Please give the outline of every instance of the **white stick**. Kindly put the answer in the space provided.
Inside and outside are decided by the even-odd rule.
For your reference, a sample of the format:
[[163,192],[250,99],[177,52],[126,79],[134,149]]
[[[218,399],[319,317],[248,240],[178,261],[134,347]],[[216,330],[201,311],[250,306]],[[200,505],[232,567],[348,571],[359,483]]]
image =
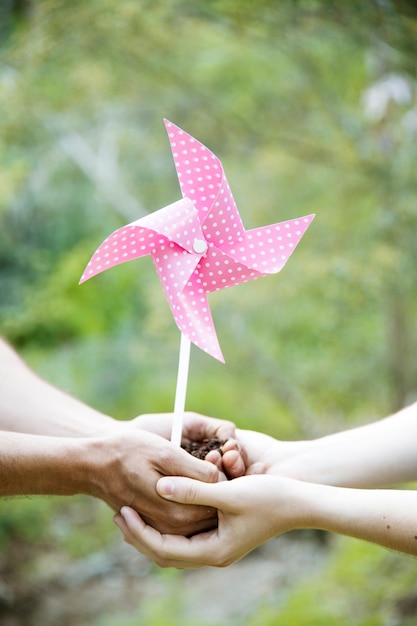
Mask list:
[[179,446],[181,446],[183,418],[184,414],[189,367],[190,349],[191,344],[188,338],[182,333],[181,334],[180,349],[176,391],[171,438],[171,442]]

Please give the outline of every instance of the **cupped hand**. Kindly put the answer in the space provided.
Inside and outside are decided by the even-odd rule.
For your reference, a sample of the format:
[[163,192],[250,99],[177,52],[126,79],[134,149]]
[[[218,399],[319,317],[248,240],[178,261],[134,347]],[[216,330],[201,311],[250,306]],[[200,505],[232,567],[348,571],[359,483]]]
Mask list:
[[[300,479],[307,479],[305,472],[302,466],[298,461],[301,455],[308,446],[308,442],[302,441],[282,441],[268,435],[259,432],[247,430],[237,429],[235,435],[242,458],[245,464],[245,475],[262,474],[280,475]],[[227,472],[227,458],[223,463]]]
[[166,500],[159,495],[156,489],[157,481],[164,476],[184,476],[206,482],[216,482],[219,478],[219,472],[216,466],[209,462],[197,459],[178,446],[157,435],[141,430],[120,431],[104,438],[85,440],[88,447],[88,470],[89,482],[85,492],[100,498],[116,511],[127,505],[137,511],[148,524],[161,532],[188,536],[217,526],[217,513],[213,508],[202,505],[185,505]]
[[210,484],[184,478],[172,477],[161,479],[158,484],[158,492],[166,498],[191,505],[214,507],[218,510],[218,527],[209,531],[194,535],[188,538],[166,534],[162,534],[147,524],[145,520],[129,507],[124,507],[114,520],[123,533],[125,541],[153,560],[161,567],[174,567],[179,569],[209,566],[224,567],[241,558],[260,544],[272,537],[297,527],[299,520],[291,494],[292,486],[296,481],[275,476],[258,475],[241,477],[231,481]]
[[[246,459],[244,447],[236,439],[236,427],[231,421],[214,418],[192,412],[185,412],[183,420],[182,443],[197,442],[207,438],[216,438],[227,442],[220,451],[212,451],[207,455],[206,460],[216,465],[221,472],[229,479],[244,475],[246,470]],[[126,422],[128,429],[142,429],[157,434],[166,439],[170,439],[173,417],[172,413],[163,414],[142,414],[130,422]]]

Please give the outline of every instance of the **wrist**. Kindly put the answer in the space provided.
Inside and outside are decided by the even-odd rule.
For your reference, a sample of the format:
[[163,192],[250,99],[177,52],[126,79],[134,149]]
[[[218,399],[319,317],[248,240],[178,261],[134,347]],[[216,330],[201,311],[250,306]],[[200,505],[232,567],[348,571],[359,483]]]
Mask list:
[[[135,435],[119,430],[101,437],[88,437],[78,440],[80,453],[77,459],[77,471],[75,479],[81,493],[104,500],[113,510],[119,510],[122,504],[130,505],[139,487],[139,482],[141,459],[141,451],[139,446],[134,443]],[[126,466],[126,459],[132,446],[137,452],[137,461],[133,470],[130,474]],[[135,482],[136,491],[130,490],[130,483],[131,473]]]
[[129,423],[100,413],[96,413],[96,420],[90,420],[86,419],[86,423],[80,428],[79,435],[81,437],[90,437],[97,438],[109,436],[126,429]]
[[85,405],[80,405],[75,409],[69,409],[68,414],[65,418],[60,420],[59,429],[57,428],[55,432],[50,433],[57,436],[79,438],[100,437],[110,435],[127,427],[125,423]]
[[265,456],[266,462],[266,473],[287,477],[299,481],[312,481],[311,475],[314,470],[314,465],[309,462],[309,458],[312,442],[308,441],[304,441],[284,442],[277,440],[271,446]]
[[[314,529],[332,532],[341,532],[338,523],[340,519],[345,521],[357,518],[359,512],[348,504],[350,497],[354,490],[346,489],[289,478],[284,480],[288,481],[290,490],[288,496],[292,509],[293,529]],[[367,495],[362,491],[356,491],[362,495]]]
[[65,495],[69,496],[80,494],[92,495],[91,484],[91,461],[89,455],[89,438],[46,437],[38,436],[39,439],[44,440],[45,450],[40,452],[39,475],[42,479],[39,493],[44,493],[48,495]]
[[[76,451],[73,460],[73,479],[79,493],[103,499],[103,494],[105,490],[106,477],[108,477],[108,469],[109,463],[113,462],[115,456],[110,445],[111,437],[108,432],[101,436],[88,436],[75,440],[73,447]],[[111,434],[115,433],[114,429]]]
[[6,496],[25,495],[74,495],[78,493],[86,493],[86,482],[88,457],[86,457],[82,439],[2,432],[0,451],[2,462],[0,466],[0,495]]
[[312,529],[332,531],[330,520],[334,511],[333,499],[335,488],[290,478],[277,476],[272,478],[277,481],[275,489],[275,501],[274,530],[276,535],[293,530]]
[[[277,483],[275,491],[277,495],[275,522],[280,533],[300,529],[318,528],[320,516],[320,511],[318,510],[314,490],[315,485],[291,478],[285,477],[276,477]],[[283,527],[283,519],[287,520],[285,529]]]

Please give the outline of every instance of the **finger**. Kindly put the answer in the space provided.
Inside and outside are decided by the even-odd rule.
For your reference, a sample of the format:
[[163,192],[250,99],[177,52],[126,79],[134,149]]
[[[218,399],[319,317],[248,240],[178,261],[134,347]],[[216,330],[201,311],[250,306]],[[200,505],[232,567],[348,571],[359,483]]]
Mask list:
[[227,504],[227,495],[224,488],[228,483],[226,481],[215,483],[216,484],[202,482],[186,478],[174,476],[164,477],[158,480],[156,487],[158,494],[166,499],[175,501],[179,503],[209,506],[216,508],[224,508]]
[[169,559],[161,556],[161,552],[163,543],[163,535],[159,531],[148,525],[142,517],[134,510],[129,507],[125,506],[121,510],[119,515],[113,519],[122,532],[125,542],[130,545],[162,567],[177,566]]
[[144,522],[155,529],[162,534],[179,535],[187,537],[216,528],[218,524],[217,510],[213,508],[188,506],[171,502],[162,501],[162,506],[170,505],[178,507],[174,517],[172,510],[166,509],[166,515],[162,518],[149,517],[141,511],[141,516]]
[[228,477],[229,478],[233,479],[244,475],[246,470],[244,462],[241,455],[238,450],[231,450],[223,453],[222,461],[223,469]]
[[123,517],[120,513],[117,513],[117,514],[113,516],[113,521],[115,524],[122,532],[127,531],[127,527],[125,521]]
[[[148,526],[138,513],[129,507],[126,506],[122,507],[121,511],[113,517],[113,521],[115,524],[121,531],[126,542],[145,554],[149,556],[146,551],[141,550],[139,545],[136,541],[136,536],[140,536],[147,526],[152,532],[158,533],[152,527]],[[131,532],[131,528],[135,530],[134,534]]]
[[254,462],[251,466],[250,465],[246,471],[246,475],[257,475],[266,473],[267,468],[264,462],[256,462],[255,464]]
[[220,450],[212,450],[207,453],[205,460],[217,466],[217,467],[220,471],[222,468],[222,456],[219,451]]
[[207,455],[205,460],[210,462],[216,465],[219,471],[218,472],[217,482],[223,481],[228,479],[224,470],[222,456],[218,450],[211,450]]
[[235,426],[232,422],[215,418],[207,417],[198,413],[186,412],[184,419],[183,431],[184,437],[192,441],[199,441],[205,438],[216,437],[225,440],[230,439],[235,437]]
[[161,436],[166,439],[169,439],[172,427],[172,414],[143,414],[133,419],[129,422],[122,422],[122,424],[127,424],[130,428],[144,430]]
[[184,476],[205,482],[215,483],[218,479],[218,469],[217,465],[205,460],[198,459],[181,448],[175,448],[178,455],[173,471],[167,471],[168,467],[162,472],[166,475],[175,475]]
[[240,459],[238,462],[238,457],[234,456],[233,459],[233,464],[235,466],[230,468],[232,474],[231,478],[236,478],[236,477],[244,475],[246,471],[246,468],[249,464],[247,451],[245,447],[241,442],[236,439],[229,439],[222,448],[223,455],[227,452],[234,451],[238,452]]
[[[218,468],[219,472],[217,479],[217,481],[236,478],[244,475],[246,470],[245,464],[239,451],[232,446],[230,450],[222,453],[218,450],[212,450],[208,452],[205,458],[205,461],[210,462]],[[211,482],[210,480],[205,482]]]
[[[176,535],[164,535],[145,523],[138,513],[129,507],[122,507],[120,514],[124,525],[122,530],[126,542],[151,559],[161,567],[174,567],[178,569],[197,568],[207,565],[207,548],[216,535],[216,531],[200,534],[190,539]],[[199,541],[194,541],[197,536]]]
[[157,543],[163,536],[158,530],[147,524],[145,520],[133,509],[125,505],[120,511],[120,513],[113,519],[122,532],[127,543],[132,545],[144,554],[148,555],[147,542],[143,540],[147,535],[149,544],[157,545]]

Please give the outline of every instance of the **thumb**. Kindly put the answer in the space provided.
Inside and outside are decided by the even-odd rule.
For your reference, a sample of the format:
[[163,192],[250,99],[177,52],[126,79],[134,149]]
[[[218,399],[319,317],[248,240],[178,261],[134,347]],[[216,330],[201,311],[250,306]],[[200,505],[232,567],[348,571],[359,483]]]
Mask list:
[[156,488],[159,495],[166,499],[185,504],[203,505],[218,508],[223,505],[224,500],[222,486],[227,482],[208,483],[183,477],[162,477],[157,481]]
[[218,468],[214,463],[196,458],[179,447],[176,451],[177,456],[176,460],[176,464],[169,469],[165,468],[164,474],[169,475],[174,474],[180,476],[184,476],[206,482],[217,482],[219,478],[219,472]]

